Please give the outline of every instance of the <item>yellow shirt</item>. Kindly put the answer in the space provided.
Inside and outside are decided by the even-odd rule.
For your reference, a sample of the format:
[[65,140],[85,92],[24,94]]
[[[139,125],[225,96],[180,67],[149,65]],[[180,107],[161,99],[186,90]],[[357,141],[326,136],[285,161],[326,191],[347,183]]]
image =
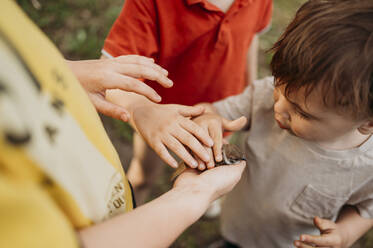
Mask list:
[[78,244],[73,228],[81,228],[104,220],[118,213],[123,213],[132,209],[131,192],[116,152],[106,134],[97,113],[82,88],[68,68],[59,52],[35,25],[28,19],[12,0],[0,0],[1,13],[0,18],[0,229],[0,247],[74,247]]

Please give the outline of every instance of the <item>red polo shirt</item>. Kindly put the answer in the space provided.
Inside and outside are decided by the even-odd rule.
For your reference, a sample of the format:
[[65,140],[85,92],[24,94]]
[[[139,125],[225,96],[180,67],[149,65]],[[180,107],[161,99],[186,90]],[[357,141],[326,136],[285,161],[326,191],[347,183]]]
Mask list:
[[154,58],[156,62],[169,71],[169,76],[174,82],[174,87],[167,89],[153,82],[148,82],[162,97],[162,103],[174,103],[192,105],[201,102],[212,102],[241,92],[246,85],[245,78],[247,52],[254,35],[264,29],[270,21],[272,8],[272,0],[235,0],[230,9],[225,13],[206,0],[126,0],[121,13],[115,22],[104,44],[103,53],[107,53],[114,57],[126,54],[137,54]]

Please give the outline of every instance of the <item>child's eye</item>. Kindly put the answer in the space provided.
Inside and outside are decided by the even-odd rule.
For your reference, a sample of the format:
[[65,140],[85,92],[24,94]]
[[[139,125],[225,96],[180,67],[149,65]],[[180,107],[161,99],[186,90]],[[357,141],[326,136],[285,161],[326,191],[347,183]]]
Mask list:
[[303,119],[309,120],[311,118],[309,116],[303,113],[296,110],[294,111],[296,114],[296,115]]

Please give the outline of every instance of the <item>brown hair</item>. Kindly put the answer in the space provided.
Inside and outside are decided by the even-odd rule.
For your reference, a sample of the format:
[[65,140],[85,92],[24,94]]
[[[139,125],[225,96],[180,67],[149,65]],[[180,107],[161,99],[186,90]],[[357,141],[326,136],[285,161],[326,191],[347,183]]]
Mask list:
[[338,111],[347,112],[357,119],[371,117],[373,116],[373,0],[309,0],[298,10],[294,19],[288,26],[283,34],[271,49],[274,53],[271,64],[272,72],[276,80],[275,86],[285,84],[285,95],[305,87],[306,98],[315,87],[320,87],[323,101],[326,106],[336,107]]

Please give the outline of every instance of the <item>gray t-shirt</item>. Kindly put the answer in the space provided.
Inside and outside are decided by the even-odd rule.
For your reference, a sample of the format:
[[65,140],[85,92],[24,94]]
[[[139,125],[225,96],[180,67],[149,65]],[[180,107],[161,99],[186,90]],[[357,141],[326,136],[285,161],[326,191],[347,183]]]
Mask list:
[[241,146],[245,151],[247,159],[247,166],[239,183],[227,196],[223,204],[221,218],[223,237],[242,246],[251,248],[292,247],[292,242],[304,233],[313,234],[320,234],[313,224],[313,216],[335,220],[342,206],[347,204],[356,206],[363,218],[373,218],[373,137],[370,138],[358,148],[341,151],[325,150],[315,144],[292,135],[287,131],[280,128],[274,119],[273,104],[273,76],[257,81],[251,86],[247,87],[242,94],[227,98],[214,104],[220,114],[229,119],[234,119],[244,115],[249,119],[249,131],[244,131],[241,137]]

